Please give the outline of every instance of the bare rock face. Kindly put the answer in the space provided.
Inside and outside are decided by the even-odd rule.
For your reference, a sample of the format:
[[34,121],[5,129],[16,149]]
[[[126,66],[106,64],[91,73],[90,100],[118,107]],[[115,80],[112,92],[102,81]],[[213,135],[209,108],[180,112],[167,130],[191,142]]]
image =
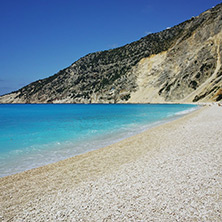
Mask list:
[[197,102],[218,101],[222,100],[222,3],[215,7],[174,27],[155,34],[151,34],[137,41],[115,49],[89,54],[77,61],[67,68],[48,78],[36,81],[24,87],[17,91],[0,97],[0,103],[129,103],[168,102]]

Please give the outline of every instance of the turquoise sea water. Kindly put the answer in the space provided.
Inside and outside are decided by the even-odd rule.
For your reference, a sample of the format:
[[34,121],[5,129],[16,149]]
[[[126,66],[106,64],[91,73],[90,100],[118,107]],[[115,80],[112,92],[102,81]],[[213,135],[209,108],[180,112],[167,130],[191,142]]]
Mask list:
[[5,176],[50,163],[108,145],[127,137],[143,131],[148,128],[185,114],[199,107],[192,105],[140,104],[112,104],[107,105],[95,104],[85,105],[81,104],[48,104],[41,105],[15,104],[11,105],[1,104],[0,107],[0,177]]

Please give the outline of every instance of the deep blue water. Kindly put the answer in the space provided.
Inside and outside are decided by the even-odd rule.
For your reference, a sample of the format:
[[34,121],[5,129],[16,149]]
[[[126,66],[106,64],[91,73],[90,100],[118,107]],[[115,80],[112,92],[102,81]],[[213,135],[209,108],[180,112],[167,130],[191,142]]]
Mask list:
[[33,105],[15,104],[11,105],[1,104],[0,107],[0,176],[5,176],[50,163],[82,153],[105,146],[142,131],[154,125],[159,124],[173,118],[178,117],[198,107],[191,105],[143,104],[112,104],[107,105],[95,104],[86,105],[80,104],[55,104]]

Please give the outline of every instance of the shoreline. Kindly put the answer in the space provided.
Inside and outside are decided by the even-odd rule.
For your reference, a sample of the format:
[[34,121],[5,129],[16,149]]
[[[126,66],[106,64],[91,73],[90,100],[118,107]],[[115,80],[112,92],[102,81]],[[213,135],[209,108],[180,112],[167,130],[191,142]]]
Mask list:
[[38,170],[38,168],[46,167],[52,165],[56,164],[62,161],[66,161],[66,160],[81,156],[101,149],[105,149],[109,147],[122,142],[132,137],[136,137],[136,136],[144,133],[154,128],[159,127],[166,124],[173,122],[192,114],[203,108],[204,108],[204,106],[198,105],[197,107],[182,111],[178,111],[180,112],[178,113],[185,112],[185,114],[179,114],[175,113],[174,115],[152,123],[147,124],[149,125],[144,125],[143,129],[138,130],[136,131],[132,134],[128,136],[125,135],[124,137],[118,138],[111,142],[108,142],[108,144],[103,146],[93,148],[89,150],[82,153],[79,153],[70,157],[60,160],[55,161],[51,163],[48,163],[38,167],[36,167],[19,172],[8,175],[1,177],[0,178],[1,179],[3,178],[12,176],[23,173],[26,173],[27,171]]
[[[106,181],[103,185],[107,183],[107,179],[111,183],[113,179],[126,176],[129,169],[129,175],[134,175],[133,167],[145,163],[152,162],[152,158],[169,151],[171,146],[178,148],[179,144],[182,142],[181,147],[186,146],[186,143],[192,143],[187,136],[180,135],[186,129],[187,134],[192,133],[192,124],[199,125],[198,118],[204,120],[204,114],[209,115],[211,111],[220,109],[222,111],[221,107],[214,106],[210,107],[206,106],[192,112],[180,118],[155,127],[111,145],[97,150],[90,151],[86,153],[64,160],[38,168],[29,170],[24,172],[0,178],[0,189],[2,196],[2,210],[3,214],[1,217],[6,220],[12,218],[18,221],[23,217],[23,221],[33,218],[40,219],[41,217],[46,219],[47,213],[47,205],[53,204],[54,208],[50,210],[50,218],[53,219],[53,209],[58,210],[64,210],[64,206],[57,209],[56,204],[58,205],[59,201],[63,203],[69,202],[74,205],[75,200],[71,201],[68,199],[67,194],[71,195],[77,191],[95,184],[102,179]],[[94,194],[88,191],[73,199],[81,200],[81,198],[86,199]],[[83,211],[80,210],[73,213],[66,211],[65,216],[80,214],[79,218],[85,218],[81,216]],[[216,135],[218,140],[215,144],[220,146],[219,135]],[[97,214],[90,211],[90,216],[94,218]],[[179,135],[185,141],[177,141]],[[133,186],[132,180],[127,184]],[[66,210],[71,209],[67,204]],[[198,140],[193,142],[198,145]],[[200,132],[208,129],[200,129]],[[52,203],[52,199],[57,201]],[[89,200],[84,202],[89,204]],[[118,217],[117,221],[122,221]],[[147,158],[144,163],[145,156]],[[116,210],[114,216],[117,215]],[[104,197],[107,195],[104,192]],[[124,195],[129,195],[129,192]],[[137,169],[141,170],[141,167]],[[102,189],[100,186],[98,189]]]
[[[183,111],[177,111],[173,114],[167,115],[162,119],[156,120],[152,122],[137,123],[123,130],[120,129],[115,132],[107,132],[104,134],[98,135],[93,139],[89,139],[89,141],[81,141],[77,143],[72,142],[68,145],[57,140],[56,143],[51,145],[52,148],[54,144],[54,153],[52,149],[48,151],[46,149],[40,152],[42,153],[35,152],[35,154],[30,152],[29,156],[23,157],[18,160],[14,158],[12,153],[11,157],[1,163],[0,167],[2,166],[0,173],[0,178],[23,172],[32,169],[40,167],[73,157],[79,155],[114,144],[123,140],[129,137],[133,136],[157,126],[161,125],[179,118],[192,112],[202,107],[200,105],[188,104],[192,106],[187,108]],[[43,156],[39,160],[36,156]],[[59,144],[58,148],[55,144]],[[160,105],[166,105],[165,103]],[[83,147],[89,147],[87,149]],[[43,158],[47,156],[49,158]],[[36,149],[39,150],[38,146]]]

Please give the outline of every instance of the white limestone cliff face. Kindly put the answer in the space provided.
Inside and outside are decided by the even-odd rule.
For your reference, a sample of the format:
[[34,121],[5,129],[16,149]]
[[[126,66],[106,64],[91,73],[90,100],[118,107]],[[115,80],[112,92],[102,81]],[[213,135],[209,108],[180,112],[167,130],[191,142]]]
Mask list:
[[144,103],[149,102],[153,103],[160,102],[191,102],[196,101],[203,102],[214,101],[220,93],[222,88],[222,75],[221,71],[222,53],[222,31],[217,34],[206,39],[197,38],[198,32],[193,33],[191,37],[185,41],[175,45],[167,51],[142,59],[136,66],[133,71],[137,77],[138,90],[132,93],[129,102],[136,103],[134,102]]

